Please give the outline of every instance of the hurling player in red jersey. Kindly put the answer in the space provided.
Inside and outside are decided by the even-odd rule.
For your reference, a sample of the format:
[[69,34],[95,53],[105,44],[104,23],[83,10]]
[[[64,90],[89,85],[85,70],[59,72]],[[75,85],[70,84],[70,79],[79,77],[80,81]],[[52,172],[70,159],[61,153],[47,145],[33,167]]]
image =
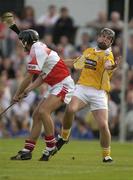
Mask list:
[[56,52],[50,49],[43,43],[39,41],[39,36],[36,30],[29,29],[23,31],[19,33],[19,38],[22,42],[24,48],[29,54],[27,65],[27,73],[23,81],[20,85],[13,99],[14,102],[18,102],[21,98],[31,90],[30,88],[32,84],[32,79],[34,75],[40,75],[37,79],[40,84],[45,83],[50,87],[48,93],[47,97],[41,100],[39,104],[36,108],[33,114],[33,123],[31,131],[29,137],[25,140],[25,144],[23,149],[18,152],[15,156],[11,157],[11,160],[27,160],[32,158],[32,151],[33,151],[41,131],[42,125],[44,126],[45,132],[44,140],[46,144],[46,147],[40,159],[42,161],[48,161],[50,157],[54,155],[57,152],[58,148],[56,145],[56,140],[54,134],[54,124],[51,115],[51,113],[61,106],[64,103],[68,104],[70,101],[73,94],[74,88],[74,83],[64,62],[58,55]]

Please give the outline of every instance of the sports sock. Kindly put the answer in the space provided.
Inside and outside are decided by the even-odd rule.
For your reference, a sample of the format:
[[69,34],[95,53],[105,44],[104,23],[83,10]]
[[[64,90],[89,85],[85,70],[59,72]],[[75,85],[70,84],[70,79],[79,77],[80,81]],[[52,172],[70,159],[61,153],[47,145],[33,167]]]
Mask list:
[[46,145],[46,149],[49,151],[53,150],[55,148],[56,140],[54,136],[53,135],[51,136],[45,136],[44,140],[45,140]]
[[103,148],[103,158],[107,157],[105,156],[110,156],[111,152],[111,148],[109,147],[107,148]]
[[23,151],[27,152],[25,151],[30,152],[28,151],[32,152],[33,151],[36,144],[36,142],[31,140],[25,140],[25,145],[23,149],[21,150]]
[[63,140],[67,141],[69,138],[71,131],[71,129],[62,129],[61,132],[61,136],[63,139]]

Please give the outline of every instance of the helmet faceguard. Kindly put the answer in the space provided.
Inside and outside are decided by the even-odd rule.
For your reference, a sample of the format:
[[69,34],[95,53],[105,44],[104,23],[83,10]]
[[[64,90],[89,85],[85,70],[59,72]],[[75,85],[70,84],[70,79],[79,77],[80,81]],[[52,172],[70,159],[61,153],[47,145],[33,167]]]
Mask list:
[[24,46],[25,49],[27,45],[31,45],[39,40],[39,35],[37,31],[30,29],[26,29],[28,30],[25,30],[19,33],[19,38],[22,42]]

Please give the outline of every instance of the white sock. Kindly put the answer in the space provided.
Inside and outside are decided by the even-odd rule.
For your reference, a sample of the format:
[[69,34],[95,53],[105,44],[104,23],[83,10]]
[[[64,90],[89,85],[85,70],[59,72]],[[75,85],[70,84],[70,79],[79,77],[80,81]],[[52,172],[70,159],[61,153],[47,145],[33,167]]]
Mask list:
[[22,151],[26,152],[30,152],[30,150],[23,148]]
[[51,148],[47,147],[46,148],[47,151],[51,151],[56,148],[55,147],[55,146]]

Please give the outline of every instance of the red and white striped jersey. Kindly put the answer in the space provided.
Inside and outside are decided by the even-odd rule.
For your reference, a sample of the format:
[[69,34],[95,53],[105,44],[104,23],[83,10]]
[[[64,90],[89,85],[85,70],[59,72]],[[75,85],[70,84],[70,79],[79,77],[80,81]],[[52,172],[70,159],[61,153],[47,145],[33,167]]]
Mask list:
[[68,76],[70,75],[69,71],[63,60],[61,59],[60,58],[56,52],[48,48],[44,43],[40,42],[37,42],[33,44],[30,51],[28,63],[27,68],[28,72],[34,74],[41,74],[41,73],[45,75],[44,78],[44,82],[52,86],[58,83]]

